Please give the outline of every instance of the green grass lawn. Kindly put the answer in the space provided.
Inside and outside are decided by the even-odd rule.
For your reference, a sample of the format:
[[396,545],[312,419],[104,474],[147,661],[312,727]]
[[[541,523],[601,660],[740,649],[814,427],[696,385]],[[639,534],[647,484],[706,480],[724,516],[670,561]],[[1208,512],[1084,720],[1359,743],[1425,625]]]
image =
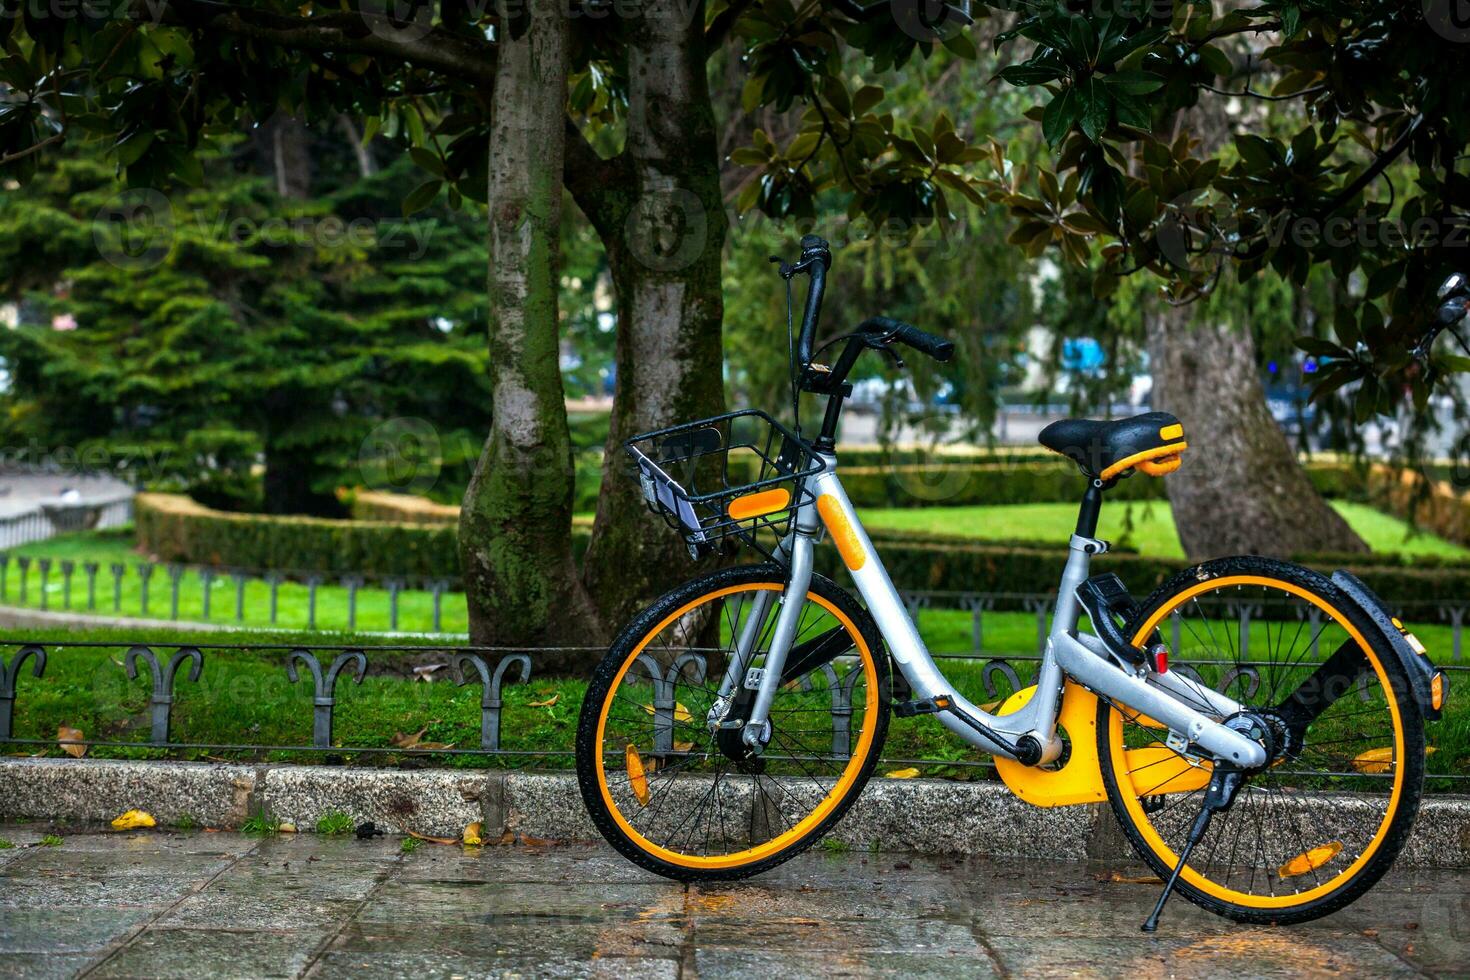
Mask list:
[[[87,560],[102,565],[97,577],[96,614],[142,617],[142,584],[135,566],[144,559],[134,551],[131,529],[69,534],[11,549],[11,554],[54,559],[47,586],[47,608],[63,610],[65,595],[59,561],[69,559],[78,563],[72,579],[71,610],[87,612],[86,578],[80,565]],[[236,588],[234,581],[223,577],[213,579],[210,592],[210,616],[204,618],[204,579],[195,571],[187,570],[180,582],[179,620],[306,630],[309,620],[309,588],[301,583],[285,582],[279,586],[276,621],[271,621],[269,584],[256,578],[246,581],[243,621],[235,620]],[[318,587],[315,619],[318,629],[348,629],[348,590],[337,581]],[[387,589],[364,587],[357,592],[357,630],[388,630],[390,626],[390,595]],[[429,632],[433,627],[433,600],[430,592],[416,590],[400,592],[398,631]],[[40,608],[40,570],[32,563],[25,601],[20,598],[20,571],[13,558],[6,574],[5,593],[0,604]],[[166,567],[157,566],[149,582],[146,618],[171,619],[171,582]],[[459,634],[467,631],[467,611],[461,594],[445,593],[441,604],[441,631]],[[124,563],[120,611],[114,612],[113,581],[110,564]]]
[[[935,507],[860,510],[860,518],[870,528],[920,531],[988,540],[1029,540],[1064,547],[1076,523],[1077,507],[1071,504],[1045,503],[997,506]],[[1171,511],[1166,501],[1131,501],[1105,504],[1098,533],[1101,537],[1144,554],[1184,558]],[[1470,558],[1470,550],[1428,533],[1415,532],[1407,523],[1365,505],[1335,500],[1332,505],[1375,551],[1441,557]]]

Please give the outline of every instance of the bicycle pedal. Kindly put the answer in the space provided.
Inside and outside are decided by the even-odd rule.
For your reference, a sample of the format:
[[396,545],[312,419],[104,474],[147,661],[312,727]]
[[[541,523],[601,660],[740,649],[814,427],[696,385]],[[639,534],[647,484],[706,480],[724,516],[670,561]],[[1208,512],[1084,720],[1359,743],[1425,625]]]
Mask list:
[[933,714],[950,710],[953,704],[952,700],[946,695],[937,695],[926,699],[898,702],[893,705],[893,711],[897,716],[906,718],[913,717],[923,714]]

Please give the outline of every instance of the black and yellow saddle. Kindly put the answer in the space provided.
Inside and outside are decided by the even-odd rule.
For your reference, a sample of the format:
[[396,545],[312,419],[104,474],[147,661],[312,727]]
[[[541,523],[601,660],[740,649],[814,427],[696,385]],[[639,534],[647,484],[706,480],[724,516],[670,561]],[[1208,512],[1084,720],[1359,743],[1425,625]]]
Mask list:
[[1162,412],[1151,412],[1129,418],[1116,420],[1063,419],[1048,425],[1038,436],[1041,445],[1073,460],[1088,478],[1110,481],[1136,469],[1150,476],[1163,476],[1179,468],[1181,461],[1180,454],[1188,448],[1182,425],[1175,416]]

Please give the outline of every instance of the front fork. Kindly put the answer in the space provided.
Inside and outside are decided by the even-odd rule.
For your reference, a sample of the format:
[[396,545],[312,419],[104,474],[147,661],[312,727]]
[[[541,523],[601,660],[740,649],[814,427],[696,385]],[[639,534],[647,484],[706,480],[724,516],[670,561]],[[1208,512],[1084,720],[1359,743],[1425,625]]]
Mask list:
[[806,507],[798,514],[796,530],[779,545],[775,558],[787,565],[787,585],[780,595],[766,589],[757,593],[737,638],[708,721],[711,729],[720,729],[731,723],[728,717],[760,646],[773,602],[778,607],[765,654],[764,665],[756,683],[749,710],[742,723],[741,742],[754,753],[762,751],[770,738],[769,712],[782,676],[787,656],[794,642],[812,578],[816,529]]

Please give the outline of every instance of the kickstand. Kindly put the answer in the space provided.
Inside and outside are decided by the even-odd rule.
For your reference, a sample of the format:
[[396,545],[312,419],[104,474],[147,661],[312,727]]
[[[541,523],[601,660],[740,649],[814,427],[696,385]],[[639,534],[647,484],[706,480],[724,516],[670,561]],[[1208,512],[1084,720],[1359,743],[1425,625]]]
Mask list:
[[1164,887],[1152,912],[1141,926],[1141,932],[1152,933],[1157,930],[1159,917],[1179,878],[1194,848],[1207,832],[1214,814],[1229,809],[1244,781],[1242,770],[1225,768],[1217,762],[1201,808],[1192,826],[1177,863]]

